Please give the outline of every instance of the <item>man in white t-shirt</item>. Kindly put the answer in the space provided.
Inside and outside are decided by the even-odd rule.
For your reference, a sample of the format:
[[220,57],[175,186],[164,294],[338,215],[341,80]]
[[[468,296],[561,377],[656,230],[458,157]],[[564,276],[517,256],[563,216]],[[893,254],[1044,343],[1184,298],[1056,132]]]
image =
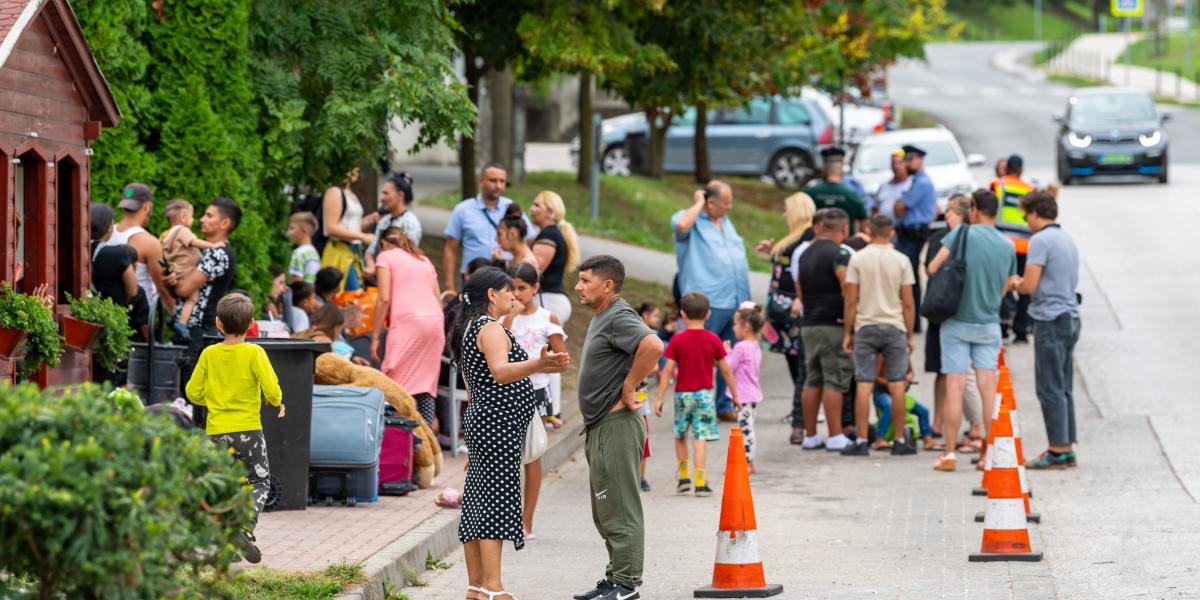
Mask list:
[[873,201],[869,207],[871,214],[882,214],[894,220],[896,217],[894,208],[897,200],[912,186],[904,159],[903,151],[897,150],[891,154],[891,168],[894,176],[890,181],[882,183],[873,197]]

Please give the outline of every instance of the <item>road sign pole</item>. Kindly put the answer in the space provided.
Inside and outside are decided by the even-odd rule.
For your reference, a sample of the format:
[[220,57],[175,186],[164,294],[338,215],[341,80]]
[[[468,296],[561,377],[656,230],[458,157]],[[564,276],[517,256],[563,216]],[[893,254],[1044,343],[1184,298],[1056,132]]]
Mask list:
[[1042,20],[1043,0],[1035,0],[1034,28],[1035,32],[1035,37],[1038,42],[1041,42],[1043,38],[1043,24]]
[[591,125],[593,132],[593,145],[590,184],[589,189],[592,221],[599,221],[599,193],[600,161],[601,159],[599,150],[601,137],[601,120],[599,112],[593,112],[591,120]]
[[1193,64],[1193,55],[1194,51],[1193,42],[1193,31],[1195,14],[1194,13],[1195,8],[1194,4],[1195,0],[1185,0],[1184,7],[1186,39],[1185,64],[1184,73],[1190,74],[1194,73]]

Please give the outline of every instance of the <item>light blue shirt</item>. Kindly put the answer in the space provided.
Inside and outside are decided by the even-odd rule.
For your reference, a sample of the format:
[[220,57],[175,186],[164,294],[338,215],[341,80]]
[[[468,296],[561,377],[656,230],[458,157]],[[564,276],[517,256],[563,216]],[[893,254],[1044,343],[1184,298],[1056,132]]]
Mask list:
[[[460,273],[465,273],[468,264],[479,257],[491,260],[493,251],[498,245],[496,239],[497,227],[509,205],[514,201],[502,195],[494,208],[488,208],[479,195],[473,198],[465,199],[456,205],[444,232],[446,237],[459,240],[462,246],[462,258],[460,264]],[[534,229],[529,222],[527,215],[522,214],[527,226],[528,239],[533,236]]]
[[728,217],[721,218],[721,230],[703,210],[690,231],[682,234],[677,231],[676,224],[685,211],[680,210],[671,217],[671,227],[674,235],[680,291],[684,294],[696,291],[704,293],[709,299],[711,309],[735,310],[741,303],[750,299],[749,270],[744,242]]
[[907,211],[905,215],[897,220],[897,226],[919,227],[930,224],[935,218],[937,209],[936,198],[936,190],[930,177],[923,170],[918,172],[911,177],[911,187],[900,198],[905,204]]
[[1079,264],[1077,247],[1069,235],[1056,224],[1041,229],[1030,239],[1027,256],[1027,267],[1033,265],[1042,267],[1041,275],[1028,309],[1029,317],[1043,322],[1053,320],[1065,313],[1075,317],[1079,317],[1076,289],[1078,285]]

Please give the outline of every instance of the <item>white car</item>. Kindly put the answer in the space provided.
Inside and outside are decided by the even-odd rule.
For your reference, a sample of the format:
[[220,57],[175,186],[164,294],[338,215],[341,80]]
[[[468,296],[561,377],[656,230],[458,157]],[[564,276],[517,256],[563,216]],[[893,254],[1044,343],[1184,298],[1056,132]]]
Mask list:
[[831,96],[814,88],[806,87],[801,90],[801,96],[815,101],[831,121],[836,142],[839,125],[843,112],[845,113],[844,146],[851,147],[857,146],[874,133],[886,131],[889,116],[884,109],[857,101],[852,95],[846,100],[844,108],[834,102]]
[[873,195],[883,183],[892,180],[891,155],[906,145],[915,145],[926,152],[924,169],[935,185],[940,212],[944,213],[948,198],[955,193],[970,193],[979,187],[969,167],[984,165],[986,158],[980,154],[965,155],[953,134],[947,129],[939,127],[922,129],[905,129],[872,135],[864,140],[854,152],[850,167],[851,173],[861,182],[868,193]]

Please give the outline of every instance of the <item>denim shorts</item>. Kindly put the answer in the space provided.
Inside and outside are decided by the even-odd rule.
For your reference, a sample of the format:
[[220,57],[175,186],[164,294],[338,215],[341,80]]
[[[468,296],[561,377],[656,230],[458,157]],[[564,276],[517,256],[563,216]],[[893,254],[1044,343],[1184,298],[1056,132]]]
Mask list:
[[998,366],[998,356],[1002,340],[1000,323],[976,324],[951,319],[943,322],[940,329],[941,359],[941,373],[946,374],[966,373],[969,368],[988,370],[996,370]]

